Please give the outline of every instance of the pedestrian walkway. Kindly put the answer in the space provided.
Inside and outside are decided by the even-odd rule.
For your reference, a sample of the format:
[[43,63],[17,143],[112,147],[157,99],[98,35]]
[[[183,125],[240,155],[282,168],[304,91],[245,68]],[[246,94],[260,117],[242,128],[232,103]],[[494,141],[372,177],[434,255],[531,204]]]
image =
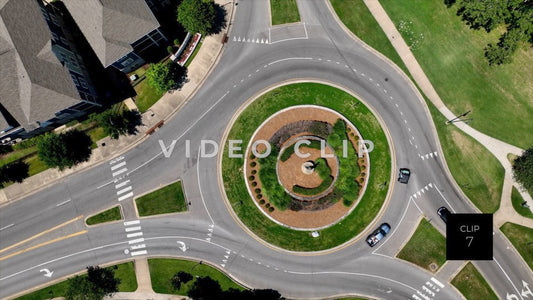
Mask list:
[[[204,81],[214,67],[223,49],[222,39],[228,32],[228,27],[218,34],[205,37],[202,46],[188,68],[188,80],[180,90],[167,93],[146,112],[142,114],[142,125],[138,127],[138,133],[134,135],[122,136],[117,140],[107,137],[99,141],[89,160],[72,168],[61,171],[54,169],[49,169],[26,179],[21,183],[16,183],[0,190],[0,206],[21,199],[56,183],[63,178],[99,164],[123,153],[136,146],[147,138],[146,131],[161,121],[171,119],[179,110],[195,93],[202,85]],[[227,11],[227,24],[231,24],[234,6],[232,1],[215,0]],[[131,99],[127,99],[124,102],[129,109],[136,106]],[[224,5],[230,3],[232,5]]]
[[[474,129],[468,125],[462,122],[452,123],[487,148],[500,162],[505,170],[505,175],[501,198],[500,210],[494,216],[494,222],[496,226],[499,226],[507,221],[509,221],[533,228],[533,219],[523,217],[516,212],[512,206],[511,199],[512,187],[515,186],[519,190],[521,195],[531,208],[533,205],[533,200],[529,194],[525,191],[520,190],[519,186],[512,178],[512,166],[506,155],[510,153],[517,155],[521,155],[524,149],[522,149],[493,138]],[[421,90],[447,119],[452,119],[456,117],[445,105],[439,96],[414,56],[409,47],[381,5],[378,0],[364,0],[364,2],[380,26],[399,55]],[[342,24],[341,27],[345,28]]]

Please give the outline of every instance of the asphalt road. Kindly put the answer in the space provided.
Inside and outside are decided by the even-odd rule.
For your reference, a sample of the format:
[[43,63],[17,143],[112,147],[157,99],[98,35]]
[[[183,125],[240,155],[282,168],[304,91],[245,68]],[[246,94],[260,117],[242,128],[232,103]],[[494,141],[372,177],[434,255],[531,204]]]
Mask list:
[[[53,186],[1,209],[0,216],[0,245],[0,298],[81,270],[86,266],[132,259],[132,255],[165,256],[172,255],[208,261],[225,270],[247,285],[259,288],[275,288],[287,297],[316,298],[342,294],[357,294],[386,299],[410,298],[415,299],[460,299],[460,294],[443,278],[393,257],[418,223],[420,216],[425,215],[443,234],[445,227],[436,214],[436,209],[444,204],[456,212],[475,212],[474,208],[457,190],[445,171],[431,120],[424,103],[417,97],[410,84],[387,63],[348,36],[335,21],[323,0],[298,1],[303,23],[269,28],[268,1],[239,1],[227,46],[218,64],[202,87],[179,113],[146,141],[116,159],[67,178]],[[198,149],[201,139],[221,140],[226,126],[237,109],[256,93],[279,83],[298,79],[308,79],[329,82],[355,94],[378,114],[389,132],[395,155],[393,169],[406,166],[414,172],[408,185],[394,184],[390,201],[380,220],[374,223],[387,222],[392,225],[392,233],[378,246],[370,249],[362,239],[337,251],[305,256],[273,249],[256,240],[241,228],[230,215],[219,190],[217,171],[217,158],[198,158]],[[524,281],[533,284],[533,276],[525,263],[495,227],[494,261],[475,262],[501,299],[512,293],[520,300]],[[191,203],[189,213],[136,220],[130,194],[140,195],[179,178],[183,179],[186,196]],[[80,217],[121,203],[129,225],[122,222],[87,228]],[[37,237],[20,246],[6,248],[43,231],[71,221],[66,225]],[[159,139],[167,146],[174,140],[178,140],[171,155],[168,159],[162,154]],[[190,140],[190,156],[186,157],[185,140]],[[45,268],[54,272],[51,278],[43,276]],[[269,40],[270,44],[251,42],[258,39]],[[185,243],[187,248],[183,252],[178,241]]]

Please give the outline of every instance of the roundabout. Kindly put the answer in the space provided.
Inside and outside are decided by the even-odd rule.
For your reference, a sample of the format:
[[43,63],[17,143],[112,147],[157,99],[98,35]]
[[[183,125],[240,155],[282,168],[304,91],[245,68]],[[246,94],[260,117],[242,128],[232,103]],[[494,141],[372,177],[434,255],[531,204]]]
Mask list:
[[[334,248],[353,240],[371,223],[383,206],[388,191],[379,184],[389,180],[391,173],[391,161],[388,141],[380,123],[371,110],[350,94],[331,86],[317,83],[297,83],[278,87],[247,102],[228,127],[222,154],[222,176],[226,196],[235,214],[252,233],[264,241],[277,247],[293,251],[319,251]],[[229,158],[229,141],[240,140],[245,148],[241,158]]]

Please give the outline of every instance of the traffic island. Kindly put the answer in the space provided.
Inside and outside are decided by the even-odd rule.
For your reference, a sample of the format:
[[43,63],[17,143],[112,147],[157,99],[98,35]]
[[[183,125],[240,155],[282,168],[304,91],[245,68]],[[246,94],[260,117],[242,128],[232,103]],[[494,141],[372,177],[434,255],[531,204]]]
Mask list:
[[[333,248],[349,241],[361,233],[375,218],[385,202],[391,179],[391,157],[387,137],[378,119],[368,107],[349,93],[328,85],[316,83],[298,83],[285,85],[269,91],[244,105],[226,132],[221,160],[221,178],[228,204],[243,224],[259,238],[278,247],[294,251],[318,251]],[[374,145],[373,151],[359,159],[358,143],[363,137]],[[297,157],[293,144],[311,136],[310,144],[297,148],[303,152],[308,152],[312,155],[304,160]],[[334,158],[322,158],[316,150],[321,140],[326,142],[325,153],[333,154]],[[235,140],[240,141],[243,148],[239,156],[234,156]],[[251,152],[252,144],[261,139],[267,141],[256,145],[256,153]],[[271,148],[272,155],[262,157],[267,147]],[[312,173],[305,175],[306,164],[312,168]],[[345,157],[343,148],[348,149]],[[317,123],[323,123],[322,130]],[[287,164],[293,165],[287,171]],[[370,173],[370,160],[373,164]],[[230,141],[232,150],[230,158]]]

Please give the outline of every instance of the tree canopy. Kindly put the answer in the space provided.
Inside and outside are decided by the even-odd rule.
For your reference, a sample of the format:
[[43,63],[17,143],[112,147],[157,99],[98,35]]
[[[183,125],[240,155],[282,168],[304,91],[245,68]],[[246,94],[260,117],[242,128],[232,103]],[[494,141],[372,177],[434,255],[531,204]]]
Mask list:
[[29,176],[29,166],[26,162],[19,160],[21,161],[16,161],[0,168],[0,186],[3,186],[3,184],[10,181],[19,183]]
[[78,275],[68,280],[68,289],[65,298],[68,300],[97,300],[105,298],[103,297],[118,292],[118,286],[120,283],[120,279],[114,277],[114,272],[112,269],[108,268],[103,269],[97,266],[96,267],[90,266],[86,268],[88,272],[86,276],[82,276]]
[[186,75],[186,69],[175,63],[171,62],[163,62],[161,63],[151,64],[145,73],[148,84],[160,92],[165,92],[178,87],[182,83],[183,79]]
[[60,134],[52,133],[48,133],[38,140],[37,146],[39,158],[46,164],[51,167],[58,167],[61,171],[66,167],[71,167],[77,164],[88,160],[92,152],[91,148],[92,144],[91,138],[84,132],[74,129]]
[[119,135],[134,134],[137,132],[136,127],[142,124],[142,118],[138,111],[129,111],[131,110],[118,111],[114,109],[109,109],[99,114],[92,114],[90,118],[95,121],[103,128],[105,133],[113,139],[118,139]]
[[533,45],[533,6],[530,1],[516,0],[509,0],[505,1],[495,0],[486,0],[482,1],[476,0],[443,0],[447,7],[457,3],[457,14],[473,29],[485,29],[488,33],[499,26],[505,26],[507,31],[502,34],[497,44],[488,44],[485,50],[485,55],[490,65],[498,65],[511,62],[513,53],[517,50],[521,42],[528,42]]
[[187,31],[193,33],[199,32],[204,35],[216,32],[217,23],[217,15],[215,2],[211,0],[183,0],[181,4],[178,6],[177,17],[178,22],[182,24]]
[[533,147],[529,148],[524,153],[515,160],[513,164],[513,171],[514,179],[519,183],[526,189],[533,192]]
[[194,300],[199,299],[241,300],[253,299],[262,300],[276,300],[283,299],[278,291],[270,289],[239,290],[232,288],[223,292],[219,283],[215,280],[209,277],[198,277],[191,288],[188,292],[188,296]]

